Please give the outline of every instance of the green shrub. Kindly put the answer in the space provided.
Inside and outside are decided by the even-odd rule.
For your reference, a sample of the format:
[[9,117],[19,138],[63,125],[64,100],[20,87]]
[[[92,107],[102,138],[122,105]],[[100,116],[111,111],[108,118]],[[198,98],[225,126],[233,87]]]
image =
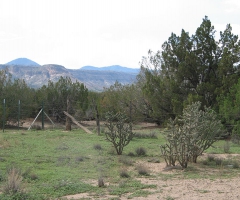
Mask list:
[[225,153],[229,153],[230,151],[230,146],[229,141],[225,141],[223,148],[224,152]]
[[137,169],[139,175],[141,175],[148,176],[149,174],[149,170],[143,165],[138,165],[136,169]]
[[213,162],[215,159],[215,157],[211,155],[208,155],[207,159],[209,162]]
[[215,158],[215,164],[218,166],[223,164],[223,159],[219,158]]
[[95,144],[94,147],[95,150],[102,150],[102,146],[99,144]]
[[138,156],[145,156],[146,155],[146,151],[145,148],[141,147],[138,147],[135,151]]
[[122,169],[120,172],[120,177],[125,178],[129,178],[130,176],[127,171],[126,169]]
[[125,156],[120,156],[119,158],[119,162],[124,163],[122,164],[129,165],[127,166],[133,165],[133,161],[129,158]]
[[136,155],[132,152],[129,152],[127,155],[131,157],[135,156]]
[[233,166],[234,169],[238,169],[239,167],[239,163],[236,161],[234,161]]

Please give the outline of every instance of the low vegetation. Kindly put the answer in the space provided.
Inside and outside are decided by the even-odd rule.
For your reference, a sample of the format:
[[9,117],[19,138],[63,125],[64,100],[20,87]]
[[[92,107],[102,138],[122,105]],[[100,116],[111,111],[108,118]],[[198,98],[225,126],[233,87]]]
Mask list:
[[[158,139],[154,138],[133,138],[130,144],[126,146],[122,155],[110,154],[109,151],[112,145],[103,135],[99,136],[96,134],[87,134],[80,130],[75,129],[70,132],[59,130],[53,130],[39,131],[35,130],[29,131],[6,131],[0,135],[0,144],[1,148],[0,155],[1,160],[0,171],[0,186],[1,190],[0,199],[6,200],[13,199],[37,199],[41,200],[58,198],[79,193],[88,193],[94,195],[94,198],[101,199],[102,195],[115,195],[119,197],[123,195],[131,197],[146,196],[153,193],[145,189],[157,188],[154,184],[141,183],[137,178],[152,178],[157,176],[147,163],[161,164],[164,160],[160,156],[159,145],[164,144],[163,133],[158,129],[154,129]],[[199,167],[220,168],[224,167],[228,170],[229,176],[234,175],[239,168],[239,160],[226,160],[218,161],[217,157],[213,157],[199,162]],[[224,153],[224,141],[219,141],[214,148],[207,150]],[[240,153],[239,147],[230,141],[229,144],[231,153]],[[190,178],[194,173],[190,163],[190,167],[182,175]],[[153,130],[139,130],[138,132],[149,133]],[[132,155],[136,149],[142,153]],[[147,154],[142,155],[147,148]],[[145,192],[139,192],[144,189]]]
[[[205,107],[205,110],[200,110],[201,102],[197,102],[186,107],[183,112],[183,115],[178,118],[174,120],[169,120],[169,124],[166,136],[167,144],[160,146],[161,153],[164,158],[167,165],[170,166],[175,166],[176,160],[183,168],[187,168],[188,162],[192,161],[195,163],[197,162],[197,158],[206,150],[213,145],[213,143],[222,138],[226,135],[222,125],[216,114],[213,110]],[[226,145],[225,150],[226,152]]]

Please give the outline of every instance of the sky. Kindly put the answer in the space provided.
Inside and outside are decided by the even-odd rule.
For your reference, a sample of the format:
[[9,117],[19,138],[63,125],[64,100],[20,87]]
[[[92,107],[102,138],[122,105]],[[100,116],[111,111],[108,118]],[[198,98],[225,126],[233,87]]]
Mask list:
[[225,30],[226,25],[230,23],[233,29],[233,33],[240,36],[240,0],[121,0],[0,0],[0,64],[4,64],[17,58],[28,58],[42,65],[47,64],[58,64],[70,69],[78,69],[84,66],[89,65],[99,67],[115,65],[119,65],[132,68],[139,68],[142,57],[147,55],[149,49],[154,51],[161,50],[161,46],[170,36],[172,32],[178,35],[180,35],[182,29],[189,32],[190,35],[194,34],[205,16],[209,18],[216,31],[216,37],[220,32]]

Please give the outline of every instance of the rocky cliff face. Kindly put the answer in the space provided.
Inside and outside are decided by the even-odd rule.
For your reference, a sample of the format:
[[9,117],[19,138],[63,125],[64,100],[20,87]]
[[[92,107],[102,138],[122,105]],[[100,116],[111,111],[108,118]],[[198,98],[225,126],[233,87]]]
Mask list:
[[44,85],[47,85],[49,80],[55,82],[61,77],[70,77],[74,81],[78,81],[84,83],[89,90],[102,91],[104,87],[108,87],[113,84],[117,81],[122,84],[128,84],[132,83],[136,80],[137,72],[126,72],[107,70],[100,70],[92,69],[94,70],[81,69],[75,70],[71,69],[67,69],[61,65],[49,64],[41,66],[36,66],[14,65],[10,65],[6,64],[4,65],[0,65],[0,70],[4,69],[8,69],[9,73],[11,73],[14,79],[24,79],[29,86],[34,88],[38,88]]

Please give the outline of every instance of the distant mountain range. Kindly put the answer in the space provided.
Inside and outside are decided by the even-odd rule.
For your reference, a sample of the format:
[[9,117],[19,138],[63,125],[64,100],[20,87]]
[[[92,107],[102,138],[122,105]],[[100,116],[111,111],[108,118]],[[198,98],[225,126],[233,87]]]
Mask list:
[[28,66],[42,66],[37,63],[29,59],[25,58],[18,58],[16,59],[11,61],[5,64],[8,65],[13,65]]
[[100,68],[92,66],[85,66],[79,69],[68,69],[63,66],[54,64],[39,65],[39,64],[29,59],[25,58],[19,58],[4,64],[0,65],[0,70],[7,68],[12,75],[14,79],[24,79],[29,86],[34,88],[38,88],[44,85],[47,85],[49,80],[56,82],[61,77],[70,77],[74,81],[78,81],[84,83],[89,90],[98,91],[102,91],[104,87],[108,87],[112,85],[117,81],[122,84],[129,84],[133,83],[136,79],[137,74],[139,73],[140,69],[136,69],[124,67],[117,65],[109,66]]
[[124,67],[117,65],[112,65],[114,66],[101,67],[87,66],[82,67],[81,70],[90,70],[105,71],[114,71],[119,72],[134,73],[139,73],[139,69],[130,68]]

